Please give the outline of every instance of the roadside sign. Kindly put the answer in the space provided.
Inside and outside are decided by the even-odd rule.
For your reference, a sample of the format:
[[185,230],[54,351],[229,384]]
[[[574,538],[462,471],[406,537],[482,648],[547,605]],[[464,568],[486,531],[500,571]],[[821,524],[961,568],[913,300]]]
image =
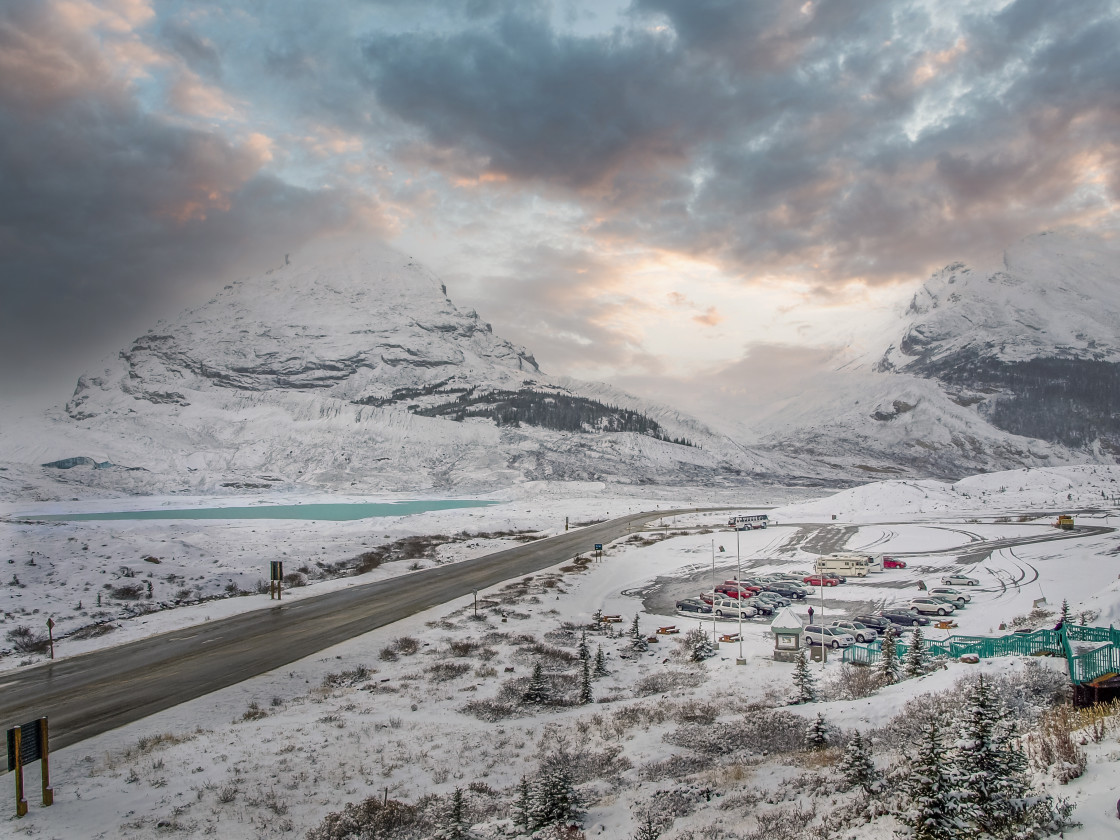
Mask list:
[[46,716],[7,730],[8,762],[8,772],[14,772],[16,787],[16,817],[26,816],[28,810],[24,789],[23,766],[38,759],[41,763],[42,787],[42,805],[47,806],[53,805],[53,790],[50,786],[48,756],[48,724]]
[[595,544],[593,548],[597,551],[602,551],[603,549],[603,544]]
[[283,565],[282,561],[270,561],[270,584],[269,588],[270,600],[274,599],[281,600],[282,598]]

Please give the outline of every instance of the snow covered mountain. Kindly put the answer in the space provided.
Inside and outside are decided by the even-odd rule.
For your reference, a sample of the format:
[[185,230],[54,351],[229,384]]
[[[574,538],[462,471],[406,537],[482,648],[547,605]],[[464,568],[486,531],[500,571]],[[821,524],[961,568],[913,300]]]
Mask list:
[[708,430],[701,422],[670,409],[652,406],[607,387],[589,386],[544,375],[529,352],[500,338],[472,311],[458,311],[437,278],[407,257],[378,245],[332,245],[308,251],[258,278],[229,285],[208,303],[146,333],[95,372],[82,376],[64,410],[53,413],[47,428],[16,445],[6,440],[6,458],[32,464],[56,481],[128,492],[212,492],[279,487],[316,487],[364,492],[447,490],[480,492],[535,478],[625,483],[724,483],[748,472],[771,472],[773,466]]
[[816,455],[825,461],[844,460],[851,465],[891,463],[898,472],[950,477],[1020,466],[1115,461],[1120,449],[1120,251],[1116,243],[1070,231],[1032,236],[1007,251],[1001,266],[988,270],[952,263],[921,286],[897,321],[886,328],[889,345],[857,358],[838,354],[832,369],[820,372],[805,399],[777,408],[763,423],[762,442],[766,448]]

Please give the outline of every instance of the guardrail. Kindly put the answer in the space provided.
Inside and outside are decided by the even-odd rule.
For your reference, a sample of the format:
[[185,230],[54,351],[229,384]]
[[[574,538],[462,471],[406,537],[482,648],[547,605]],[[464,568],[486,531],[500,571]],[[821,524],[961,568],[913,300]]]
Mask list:
[[[1036,655],[1048,653],[1066,658],[1072,683],[1084,684],[1110,673],[1120,673],[1120,632],[1115,629],[1076,625],[1064,625],[1063,630],[1038,630],[1028,634],[1011,634],[999,637],[971,636],[951,636],[944,640],[923,639],[923,647],[930,656],[957,658],[966,654],[973,654],[982,658],[1012,655]],[[873,665],[881,659],[881,641],[852,646],[844,650],[842,660],[854,664]],[[1101,646],[1089,651],[1075,653],[1071,643],[1088,642]],[[900,641],[895,644],[899,659],[905,658],[910,646]]]

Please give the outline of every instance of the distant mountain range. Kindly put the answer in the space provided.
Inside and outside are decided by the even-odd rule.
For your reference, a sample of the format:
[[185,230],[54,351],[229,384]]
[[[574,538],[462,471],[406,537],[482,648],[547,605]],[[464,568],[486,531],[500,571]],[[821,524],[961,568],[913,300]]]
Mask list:
[[5,434],[0,444],[0,495],[59,496],[71,485],[107,492],[216,492],[298,487],[355,492],[482,492],[529,480],[574,480],[616,483],[730,486],[747,482],[841,485],[892,475],[953,478],[986,470],[1113,460],[1120,446],[1120,259],[1114,245],[1074,234],[1041,234],[1016,245],[995,272],[948,265],[923,285],[890,333],[890,344],[862,358],[840,358],[798,399],[779,405],[753,429],[750,447],[694,417],[596,383],[583,383],[542,373],[531,352],[501,339],[472,311],[457,310],[439,280],[413,260],[380,246],[320,247],[252,280],[232,284],[207,303],[151,330],[96,370],[81,377],[72,398],[38,427]]

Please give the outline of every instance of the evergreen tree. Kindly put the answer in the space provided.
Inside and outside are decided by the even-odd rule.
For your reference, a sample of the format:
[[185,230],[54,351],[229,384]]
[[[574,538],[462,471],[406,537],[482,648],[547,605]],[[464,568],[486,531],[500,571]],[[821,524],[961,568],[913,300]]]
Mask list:
[[809,667],[804,650],[800,650],[798,655],[793,678],[795,690],[794,704],[801,704],[815,702],[816,698],[816,691],[814,679]]
[[820,750],[827,747],[829,739],[829,727],[825,721],[823,714],[818,713],[816,719],[811,723],[806,732],[806,742],[810,750]]
[[578,700],[579,704],[584,705],[589,704],[594,702],[594,698],[591,685],[591,667],[589,658],[583,658],[581,665],[581,682]]
[[897,683],[901,675],[901,671],[897,655],[896,638],[893,626],[886,629],[881,641],[880,659],[876,667],[876,672],[885,684]]
[[457,787],[453,792],[451,806],[445,825],[437,835],[442,840],[469,840],[470,836],[465,823],[464,804],[464,798],[462,789]]
[[580,640],[577,647],[577,652],[581,661],[589,661],[590,657],[590,650],[586,638],[586,631],[582,631],[581,634]]
[[849,743],[839,764],[839,769],[847,784],[850,788],[859,787],[869,794],[875,792],[879,779],[879,774],[873,762],[870,744],[857,730]]
[[528,686],[522,697],[524,702],[542,705],[549,703],[551,699],[550,686],[543,673],[543,667],[540,661],[536,661]]
[[643,639],[642,635],[640,631],[639,620],[638,614],[635,614],[631,627],[630,634],[633,640],[637,641]]
[[608,676],[609,672],[606,667],[605,660],[601,645],[598,645],[596,654],[593,675],[597,678]]
[[1059,623],[1064,627],[1072,621],[1072,616],[1067,599],[1063,599],[1061,607],[1061,611],[1059,617]]
[[526,777],[522,776],[518,786],[518,796],[513,808],[513,820],[515,825],[521,827],[527,832],[531,830],[532,814],[532,790],[529,782]]
[[649,810],[646,810],[637,831],[633,834],[631,840],[657,840],[661,834],[661,829],[658,823],[654,821],[652,814]]
[[716,652],[706,633],[702,633],[697,635],[693,642],[690,654],[691,660],[697,662],[703,661],[715,655]]
[[1038,807],[1047,803],[1031,791],[1026,758],[1016,746],[1017,729],[981,674],[966,696],[965,711],[960,723],[954,758],[954,763],[962,791],[963,816],[979,830],[997,837],[1014,837],[1018,833],[1034,826],[1040,816],[1049,816],[1049,807],[1044,807],[1045,815]]
[[942,739],[940,725],[934,719],[923,730],[917,753],[907,761],[907,773],[902,782],[902,794],[911,807],[897,815],[899,821],[910,828],[912,840],[960,840],[971,835],[965,833],[967,826],[959,817],[959,807],[947,751]]
[[924,639],[920,627],[915,627],[913,636],[905,658],[904,671],[906,677],[911,678],[922,675],[925,671],[925,660]]
[[530,829],[535,830],[549,825],[558,824],[562,825],[579,820],[582,815],[582,803],[566,769],[567,757],[562,755],[539,775],[533,793],[530,809]]

